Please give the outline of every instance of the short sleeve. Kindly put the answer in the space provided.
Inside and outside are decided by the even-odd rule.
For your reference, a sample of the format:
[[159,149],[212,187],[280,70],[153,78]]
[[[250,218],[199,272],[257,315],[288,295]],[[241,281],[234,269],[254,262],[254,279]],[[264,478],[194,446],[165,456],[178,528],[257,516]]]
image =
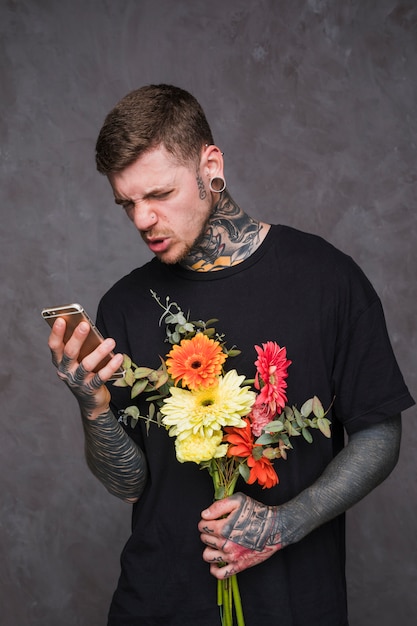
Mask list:
[[349,434],[397,414],[413,405],[414,401],[409,392],[395,358],[387,330],[384,314],[380,300],[376,297],[373,301],[357,318],[337,351],[334,370],[335,410],[338,418],[344,425]]

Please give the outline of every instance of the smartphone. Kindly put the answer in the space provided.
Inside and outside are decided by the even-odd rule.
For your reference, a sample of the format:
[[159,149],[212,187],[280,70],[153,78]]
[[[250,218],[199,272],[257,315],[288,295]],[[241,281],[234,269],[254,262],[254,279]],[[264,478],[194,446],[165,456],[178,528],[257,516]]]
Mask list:
[[[77,303],[73,303],[68,305],[46,308],[42,310],[41,314],[51,328],[58,317],[64,318],[66,324],[66,328],[63,340],[65,344],[69,339],[80,322],[85,321],[90,325],[90,331],[80,351],[79,357],[79,361],[92,352],[104,339],[103,337],[81,305]],[[107,364],[115,354],[111,351],[96,367],[93,371],[97,372]],[[113,375],[110,380],[118,379],[124,376],[124,370],[120,367]]]

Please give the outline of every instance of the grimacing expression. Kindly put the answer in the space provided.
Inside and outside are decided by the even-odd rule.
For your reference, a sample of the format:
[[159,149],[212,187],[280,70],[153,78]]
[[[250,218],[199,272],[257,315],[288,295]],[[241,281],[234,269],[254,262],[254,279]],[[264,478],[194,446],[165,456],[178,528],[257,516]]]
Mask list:
[[[162,262],[170,264],[179,262],[185,259],[195,244],[204,232],[213,207],[213,199],[209,192],[201,193],[201,181],[204,177],[198,169],[195,163],[181,164],[161,145],[144,153],[132,164],[120,172],[113,173],[108,176],[115,198],[115,202],[123,207],[130,220],[134,223],[148,247]],[[199,169],[204,169],[200,162]]]

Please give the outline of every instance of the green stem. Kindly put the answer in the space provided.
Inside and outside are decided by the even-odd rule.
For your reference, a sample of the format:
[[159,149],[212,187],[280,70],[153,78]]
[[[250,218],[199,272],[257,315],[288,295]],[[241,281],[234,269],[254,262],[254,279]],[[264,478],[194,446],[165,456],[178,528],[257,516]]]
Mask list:
[[233,595],[235,609],[237,622],[237,626],[245,626],[245,622],[244,619],[242,606],[240,593],[237,579],[237,575],[233,575],[230,580],[231,580],[231,584]]
[[[229,579],[218,580],[217,585],[217,603],[220,608],[221,620],[222,626],[233,626],[234,622],[233,610],[235,611],[237,626],[245,626],[241,599],[236,575],[232,575]],[[238,469],[231,464],[221,465],[214,459],[211,464],[210,471],[213,480],[215,492],[215,499],[221,499],[233,494],[239,474]]]

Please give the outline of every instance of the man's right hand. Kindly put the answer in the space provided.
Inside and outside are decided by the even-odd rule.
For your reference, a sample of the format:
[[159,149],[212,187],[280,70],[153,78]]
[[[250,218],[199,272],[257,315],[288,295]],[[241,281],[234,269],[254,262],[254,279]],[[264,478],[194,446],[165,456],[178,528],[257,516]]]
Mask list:
[[89,419],[93,420],[109,409],[110,394],[105,384],[123,363],[123,354],[116,354],[105,367],[94,373],[94,368],[115,348],[115,342],[112,338],[105,339],[103,343],[80,362],[78,360],[80,350],[89,333],[89,326],[87,322],[81,322],[76,328],[67,343],[63,342],[66,325],[65,319],[58,318],[53,325],[49,338],[48,343],[52,356],[52,360],[57,369],[57,374],[66,384],[78,400],[82,413]]

